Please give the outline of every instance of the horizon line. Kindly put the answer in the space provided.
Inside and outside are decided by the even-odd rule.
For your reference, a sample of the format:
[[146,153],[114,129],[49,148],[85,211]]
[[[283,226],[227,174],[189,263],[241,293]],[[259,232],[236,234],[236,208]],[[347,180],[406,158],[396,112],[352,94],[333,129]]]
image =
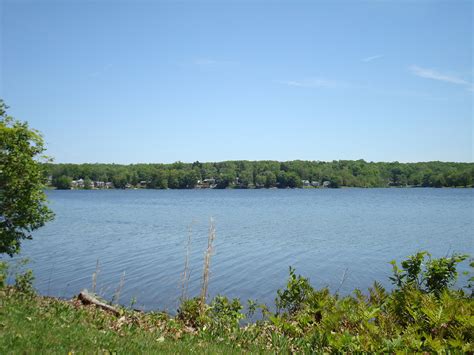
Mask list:
[[395,163],[406,164],[429,163],[445,163],[468,164],[474,164],[474,161],[455,161],[437,160],[415,161],[402,161],[394,160],[380,161],[368,160],[361,158],[359,159],[344,159],[322,160],[296,159],[286,160],[264,159],[253,160],[245,159],[237,159],[214,161],[202,161],[198,160],[192,161],[183,161],[179,160],[171,162],[133,162],[129,163],[107,162],[54,162],[56,161],[48,162],[42,162],[45,164],[50,164],[57,165],[61,164],[80,165],[86,164],[95,165],[103,164],[104,165],[169,165],[177,163],[189,164],[198,163],[212,163],[235,162],[275,162],[282,163],[299,161],[302,162],[311,162],[328,163],[346,161],[354,162],[358,161],[362,161],[366,163]]

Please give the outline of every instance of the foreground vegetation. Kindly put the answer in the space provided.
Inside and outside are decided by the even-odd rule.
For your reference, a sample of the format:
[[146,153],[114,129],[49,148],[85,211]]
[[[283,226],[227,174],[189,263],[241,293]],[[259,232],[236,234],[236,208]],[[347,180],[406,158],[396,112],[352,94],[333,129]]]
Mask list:
[[229,161],[214,163],[186,163],[178,162],[171,164],[136,164],[128,165],[106,164],[44,164],[45,174],[51,178],[51,184],[57,188],[69,189],[73,180],[84,179],[86,189],[92,181],[104,183],[108,182],[117,188],[124,188],[128,186],[135,186],[158,189],[180,189],[196,187],[200,181],[209,180],[218,188],[267,188],[276,187],[281,188],[310,186],[345,187],[378,187],[401,186],[440,187],[463,187],[472,186],[474,182],[474,163],[424,162],[417,163],[381,162],[367,162],[363,160],[352,161],[344,160],[329,162],[296,160],[287,162],[269,161]]
[[17,121],[6,113],[8,108],[0,98],[0,255],[5,253],[11,255],[19,252],[22,240],[32,238],[32,232],[40,227],[53,218],[53,212],[47,207],[46,196],[43,189],[45,180],[43,166],[39,163],[46,160],[43,156],[45,150],[43,138],[39,132],[29,127],[27,123]]
[[[69,352],[117,351],[128,352],[158,351],[163,352],[211,352],[215,353],[250,352],[333,352],[337,351],[430,352],[448,351],[461,352],[474,352],[474,300],[469,285],[463,289],[450,289],[457,275],[455,266],[468,257],[460,255],[436,259],[423,252],[410,257],[399,266],[393,261],[393,290],[389,292],[376,282],[365,294],[357,290],[351,295],[343,297],[326,289],[315,290],[306,278],[298,275],[290,267],[290,274],[286,287],[278,291],[276,299],[276,312],[270,312],[266,306],[250,301],[243,313],[243,306],[238,299],[230,300],[222,296],[215,297],[209,304],[202,303],[201,298],[184,299],[175,317],[159,312],[143,313],[121,307],[118,316],[91,306],[84,306],[78,299],[67,301],[36,296],[31,287],[31,273],[18,276],[14,287],[6,286],[4,275],[0,280],[0,353],[36,352],[40,351]],[[259,320],[251,321],[257,312]]]

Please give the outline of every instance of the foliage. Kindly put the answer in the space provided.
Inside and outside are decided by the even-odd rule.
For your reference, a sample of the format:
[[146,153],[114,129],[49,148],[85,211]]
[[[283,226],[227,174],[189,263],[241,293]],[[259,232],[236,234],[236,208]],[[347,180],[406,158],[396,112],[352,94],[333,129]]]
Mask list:
[[205,328],[215,331],[221,332],[225,330],[227,331],[239,326],[239,321],[246,316],[240,312],[243,308],[239,300],[235,298],[231,300],[224,296],[217,296],[211,301],[210,305],[205,305],[204,310],[202,307],[201,298],[196,297],[182,302],[178,310],[176,318],[188,326],[195,328]]
[[17,290],[21,293],[25,295],[33,295],[35,292],[33,286],[34,276],[32,270],[29,269],[22,273],[17,274],[15,279],[15,283],[14,285]]
[[211,326],[217,329],[221,332],[231,330],[239,326],[239,321],[246,317],[241,312],[243,308],[239,299],[235,298],[231,300],[224,296],[216,296],[211,302],[209,310],[209,314]]
[[84,189],[88,189],[87,190],[92,188],[92,183],[93,183],[91,179],[87,177],[86,177],[83,182],[84,186]]
[[455,282],[457,278],[456,264],[461,262],[468,258],[468,255],[462,255],[456,254],[449,258],[446,257],[437,259],[430,259],[427,264],[425,273],[426,277],[426,288],[429,292],[433,292],[437,294],[444,290]]
[[[469,290],[470,288],[472,293],[471,296],[474,297],[474,272],[473,275],[468,279],[468,283],[467,287]],[[473,269],[474,269],[474,261],[471,260],[470,264],[470,268]],[[468,272],[465,274],[469,274]]]
[[33,287],[34,276],[31,269],[23,269],[30,261],[28,258],[18,259],[12,267],[8,262],[4,261],[0,262],[0,289],[7,287],[7,282],[11,275],[15,277],[14,288],[19,291],[20,295],[30,296],[34,295],[35,291]]
[[74,179],[90,179],[94,181],[112,182],[116,188],[123,188],[130,184],[137,187],[139,182],[145,182],[146,188],[158,188],[183,189],[195,187],[199,180],[214,179],[218,188],[269,188],[273,187],[284,188],[302,187],[302,181],[306,180],[316,185],[332,187],[403,187],[408,186],[431,187],[463,187],[472,186],[474,182],[474,163],[430,162],[409,163],[389,162],[374,162],[341,160],[329,162],[296,160],[284,162],[272,161],[246,161],[202,162],[186,163],[178,162],[170,164],[133,164],[129,165],[107,164],[45,164],[47,174],[52,177],[52,184],[59,188],[59,177],[64,176]]
[[45,181],[43,170],[43,165],[40,164],[39,159],[46,159],[41,155],[44,151],[43,139],[39,132],[29,128],[28,123],[17,121],[5,113],[8,107],[0,99],[0,254],[5,253],[12,255],[19,252],[22,239],[31,239],[31,232],[42,226],[54,216],[46,205],[46,197],[43,190]]
[[6,261],[0,261],[0,289],[5,287],[7,282],[9,265],[8,264]]
[[396,261],[392,261],[393,275],[390,279],[398,288],[410,287],[414,287],[424,292],[438,295],[456,281],[457,277],[456,265],[461,262],[467,259],[469,255],[454,254],[450,257],[444,257],[433,259],[427,251],[421,251],[401,263],[401,269],[397,266]]
[[[442,351],[467,352],[474,350],[474,300],[462,290],[453,290],[449,288],[456,278],[456,267],[467,256],[455,254],[451,257],[433,258],[428,252],[420,252],[404,260],[399,267],[393,262],[395,273],[392,279],[397,288],[390,292],[384,289],[380,283],[375,282],[366,295],[356,289],[352,296],[341,297],[337,294],[333,294],[326,288],[317,290],[312,287],[308,279],[296,274],[295,269],[290,267],[288,280],[285,288],[277,291],[276,304],[277,312],[254,323],[250,323],[243,327],[219,326],[220,322],[213,318],[225,319],[231,313],[229,324],[236,324],[243,314],[239,315],[240,303],[229,312],[230,301],[224,298],[215,298],[207,310],[205,323],[192,322],[202,334],[207,334],[208,339],[233,339],[241,343],[242,349],[252,345],[279,352],[402,352],[438,352]],[[249,308],[253,314],[257,306],[252,300]],[[199,305],[196,299],[195,315],[199,316]],[[225,307],[212,307],[217,302]],[[215,313],[210,317],[212,309]]]
[[202,327],[208,323],[208,317],[207,315],[208,311],[207,304],[203,313],[202,306],[200,297],[196,297],[191,299],[185,300],[182,301],[178,309],[176,318],[183,323],[188,326],[198,328]]
[[275,302],[278,312],[283,310],[288,312],[289,314],[293,314],[300,310],[310,294],[313,290],[308,279],[303,277],[300,275],[296,276],[294,268],[290,267],[289,270],[289,278],[287,284],[286,289],[277,291],[277,297]]
[[53,184],[57,189],[66,190],[70,189],[71,187],[72,180],[70,177],[63,175],[61,175],[61,176],[53,178]]

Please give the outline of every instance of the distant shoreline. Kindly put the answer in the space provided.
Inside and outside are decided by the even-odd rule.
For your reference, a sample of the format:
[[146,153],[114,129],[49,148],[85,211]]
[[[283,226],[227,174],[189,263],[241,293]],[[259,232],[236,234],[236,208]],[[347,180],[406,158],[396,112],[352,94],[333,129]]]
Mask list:
[[421,162],[417,163],[400,163],[396,162],[384,163],[367,162],[363,160],[344,160],[328,162],[295,160],[283,162],[273,161],[229,161],[204,163],[197,161],[193,163],[147,164],[118,165],[114,164],[43,164],[44,173],[48,184],[61,189],[80,189],[84,188],[97,189],[119,188],[124,189],[142,188],[159,189],[173,189],[214,188],[218,189],[235,188],[243,189],[278,188],[324,188],[357,187],[363,188],[386,187],[472,187],[474,183],[474,163]]
[[397,186],[375,187],[365,187],[343,186],[335,188],[327,187],[329,188],[315,187],[298,187],[292,188],[288,187],[284,188],[273,187],[267,188],[237,188],[233,187],[221,188],[168,188],[164,189],[154,188],[113,188],[105,189],[98,188],[88,189],[82,188],[64,189],[60,189],[53,186],[47,186],[44,190],[53,191],[124,191],[129,190],[133,191],[142,190],[157,190],[161,191],[176,190],[247,190],[330,190],[353,189],[472,189],[474,186],[450,186],[434,187],[412,186]]

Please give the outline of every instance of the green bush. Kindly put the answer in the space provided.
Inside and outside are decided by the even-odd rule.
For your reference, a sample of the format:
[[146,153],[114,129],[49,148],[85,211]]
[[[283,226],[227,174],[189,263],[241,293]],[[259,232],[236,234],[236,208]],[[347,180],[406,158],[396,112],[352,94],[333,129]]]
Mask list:
[[430,253],[423,251],[410,257],[401,263],[401,270],[397,265],[396,261],[392,261],[393,275],[390,279],[394,285],[399,288],[414,287],[425,292],[438,295],[444,290],[453,285],[457,278],[458,274],[456,270],[456,265],[467,259],[469,255],[459,254],[454,254],[450,257],[444,257],[433,259]]
[[202,306],[200,297],[196,297],[191,299],[185,300],[181,303],[178,309],[176,318],[187,326],[198,328],[202,327],[208,323],[207,311],[209,310],[207,305]]
[[225,330],[229,330],[237,328],[241,319],[245,318],[245,315],[240,312],[244,308],[241,304],[239,299],[235,298],[230,301],[227,297],[223,296],[216,296],[211,302],[209,311],[209,315],[212,326],[216,329],[220,331]]
[[32,270],[26,270],[25,272],[17,274],[15,278],[15,282],[14,286],[17,290],[23,294],[28,295],[33,295],[35,292],[33,286],[34,276]]
[[474,350],[474,300],[462,290],[450,290],[457,277],[456,266],[468,256],[456,254],[450,257],[432,258],[428,252],[420,252],[403,260],[400,267],[392,261],[394,274],[391,279],[396,288],[391,292],[387,292],[380,283],[375,282],[366,295],[356,289],[352,296],[341,297],[325,288],[318,290],[313,289],[306,278],[295,274],[295,270],[291,268],[286,288],[278,291],[276,301],[277,313],[270,317],[272,346],[281,349],[282,343],[290,351],[317,352],[331,352],[335,351],[362,352],[382,351],[387,352],[438,352],[445,351],[464,352]]
[[1,263],[0,261],[0,288],[4,288],[6,286],[6,282],[8,277],[8,271],[9,267],[7,262],[2,261]]
[[11,267],[8,262],[4,261],[0,262],[0,288],[5,288],[7,285],[7,281],[10,275],[15,275],[15,282],[13,286],[20,294],[29,295],[33,295],[35,292],[33,286],[34,276],[32,270],[21,271],[25,265],[29,264],[29,259],[20,259]]
[[196,297],[182,302],[178,310],[176,318],[187,326],[200,329],[206,328],[214,332],[218,332],[229,331],[238,327],[241,319],[245,318],[245,315],[240,312],[243,308],[239,300],[235,298],[231,300],[223,296],[217,296],[211,301],[210,305],[201,305],[201,299]]
[[290,266],[289,271],[290,275],[287,284],[286,289],[277,291],[277,297],[275,302],[278,312],[285,311],[289,313],[289,314],[293,314],[300,310],[308,296],[313,290],[308,279],[301,276],[295,274],[295,269]]

